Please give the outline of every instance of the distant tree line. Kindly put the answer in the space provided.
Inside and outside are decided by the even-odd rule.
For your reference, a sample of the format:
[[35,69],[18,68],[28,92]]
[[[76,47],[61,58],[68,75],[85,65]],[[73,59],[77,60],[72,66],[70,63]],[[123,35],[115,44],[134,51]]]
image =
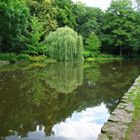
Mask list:
[[[60,46],[64,47],[60,49],[60,54],[56,54],[54,58],[58,58],[58,55],[62,55],[58,59],[64,59],[68,56],[69,51],[78,51],[79,48],[75,47],[77,40],[82,46],[82,39],[83,37],[84,51],[84,57],[95,57],[101,54],[101,53],[117,55],[136,55],[140,53],[140,11],[139,9],[140,1],[136,0],[135,7],[130,0],[112,0],[110,7],[106,11],[102,11],[100,8],[89,7],[84,4],[79,2],[75,3],[71,0],[6,0],[1,0],[0,3],[0,53],[7,53],[12,52],[17,54],[22,53],[33,55],[45,55],[50,56],[50,52],[53,50],[57,51],[60,47],[53,49],[49,46],[54,46],[54,42]],[[76,42],[66,48],[64,44],[64,39],[68,41],[67,46],[71,41]],[[60,36],[57,33],[58,30],[64,32]],[[72,38],[72,35],[76,35],[74,31],[78,33],[77,36]],[[75,55],[82,53],[82,47],[79,53],[76,52]],[[69,31],[65,37],[62,35],[69,30]],[[50,45],[52,38],[57,41],[53,41]],[[56,28],[66,27],[67,28],[58,29]],[[63,49],[68,49],[67,51],[63,51]],[[73,59],[73,56],[70,56],[70,59]],[[58,35],[60,40],[57,40]],[[67,55],[62,53],[67,52]],[[55,34],[56,38],[53,35]],[[71,40],[68,39],[71,38]],[[55,55],[55,53],[52,54]]]

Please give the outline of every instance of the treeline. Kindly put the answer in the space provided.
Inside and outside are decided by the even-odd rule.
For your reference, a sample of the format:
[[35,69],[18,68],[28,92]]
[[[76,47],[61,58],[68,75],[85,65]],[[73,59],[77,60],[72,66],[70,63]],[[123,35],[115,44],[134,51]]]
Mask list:
[[[140,14],[139,9],[134,8],[130,0],[113,0],[110,6],[106,11],[102,11],[101,9],[92,7],[88,7],[84,4],[79,2],[75,3],[71,0],[6,0],[1,0],[0,3],[0,52],[5,53],[13,52],[17,54],[22,53],[32,55],[45,55],[50,57],[50,50],[48,49],[59,51],[60,46],[64,46],[69,45],[68,49],[69,48],[74,48],[68,50],[67,53],[71,50],[73,52],[73,56],[69,56],[73,59],[73,57],[77,57],[75,52],[76,44],[82,46],[82,42],[81,36],[82,36],[84,45],[84,57],[96,57],[102,53],[117,55],[135,55],[139,54],[140,50]],[[60,55],[68,48],[60,49],[61,54],[56,55]],[[58,43],[59,48],[56,48],[57,45],[52,42]],[[80,52],[79,55],[82,51],[82,47],[79,48]],[[57,33],[62,29],[62,33]],[[68,55],[64,58],[59,59],[66,59]],[[74,38],[70,37],[74,34]],[[57,40],[59,35],[60,35],[58,42]],[[64,37],[63,39],[64,34],[68,34]],[[75,30],[78,34],[74,33]],[[56,30],[62,27],[64,28]],[[64,39],[67,40],[69,41],[64,41]],[[73,41],[75,43],[70,43]],[[67,29],[69,32],[67,33]],[[76,40],[73,39],[76,38]],[[55,55],[55,53],[52,54]]]

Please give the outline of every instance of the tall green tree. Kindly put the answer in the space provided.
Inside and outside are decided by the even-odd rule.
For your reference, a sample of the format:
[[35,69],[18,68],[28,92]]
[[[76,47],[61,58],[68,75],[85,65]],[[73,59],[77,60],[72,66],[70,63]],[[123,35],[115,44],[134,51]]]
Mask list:
[[99,8],[88,7],[84,4],[79,2],[74,5],[73,12],[76,17],[76,21],[77,25],[75,29],[78,32],[84,37],[84,43],[86,39],[87,39],[91,32],[93,32],[99,35],[101,26],[103,13]]
[[19,52],[24,49],[24,46],[21,44],[23,43],[21,37],[22,36],[23,36],[26,29],[28,25],[28,22],[29,10],[26,5],[24,1],[25,0],[1,0],[0,3],[0,50],[4,52]]
[[104,18],[104,20],[102,30],[103,34],[101,38],[102,40],[103,48],[102,46],[103,51],[110,53],[119,54],[120,54],[121,57],[124,53],[126,55],[131,54],[138,49],[139,45],[140,26],[139,22],[140,20],[138,19],[139,15],[137,13],[132,7],[131,1],[129,0],[113,0],[110,7],[109,8],[106,12]]
[[57,11],[56,17],[57,21],[59,27],[63,27],[66,26],[70,27],[74,29],[74,28],[76,25],[76,18],[73,12],[73,4],[72,0],[60,0],[62,1],[58,0],[54,0],[54,1]]
[[36,55],[45,53],[46,48],[44,42],[41,40],[45,40],[41,38],[44,36],[45,32],[44,28],[43,27],[44,23],[40,22],[38,18],[34,16],[32,16],[31,18],[30,16],[29,27],[29,28],[27,32],[27,36],[25,38],[26,45],[26,49],[23,51],[29,54]]
[[100,41],[96,34],[93,32],[89,35],[89,36],[86,41],[85,51],[88,55],[88,57],[97,57],[100,53],[101,42]]
[[54,1],[52,0],[27,0],[27,2],[26,2],[28,5],[30,9],[30,12],[31,16],[35,16],[34,15],[42,22],[44,22],[44,27],[43,25],[45,32],[46,30],[46,34],[47,34],[51,31],[52,31],[56,30],[57,26],[56,16],[57,12],[57,10],[54,4]]

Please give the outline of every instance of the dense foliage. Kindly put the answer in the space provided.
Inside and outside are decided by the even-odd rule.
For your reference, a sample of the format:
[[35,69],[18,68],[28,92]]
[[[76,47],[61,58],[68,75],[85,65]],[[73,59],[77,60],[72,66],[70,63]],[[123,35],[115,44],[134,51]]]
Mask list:
[[90,57],[97,57],[100,53],[100,49],[101,43],[99,39],[95,33],[91,33],[88,38],[87,37],[86,44],[84,53],[84,57],[87,57],[85,58]]
[[27,29],[28,23],[29,10],[28,8],[25,4],[25,1],[23,0],[1,0],[0,3],[0,50],[4,52],[21,52],[19,51],[23,50],[22,41],[22,39],[21,39],[24,34],[26,27]]
[[47,37],[46,42],[49,46],[48,47],[49,56],[54,59],[58,60],[59,61],[67,61],[82,60],[83,56],[83,48],[82,37],[80,36],[74,31],[71,28],[67,27],[61,27],[63,28],[58,28],[55,32],[51,32]]
[[41,38],[44,36],[45,32],[43,29],[43,25],[45,25],[41,22],[39,20],[37,17],[33,16],[32,18],[31,16],[30,23],[30,27],[29,25],[30,31],[27,31],[27,37],[25,37],[26,43],[26,47],[24,51],[25,52],[29,54],[40,54],[45,53],[46,47],[44,43],[43,42],[42,40],[41,42]]
[[114,53],[119,54],[120,52],[121,57],[123,54],[130,55],[128,54],[133,54],[137,52],[140,46],[139,47],[140,41],[139,37],[140,33],[140,19],[139,21],[140,16],[132,7],[132,5],[130,1],[128,0],[115,0],[117,1],[112,1],[110,8],[107,10],[104,16],[103,26],[102,30],[103,32],[102,39],[104,52],[105,51],[109,53]]
[[[117,55],[127,55],[131,56],[139,54],[140,50],[140,1],[138,0],[133,1],[133,5],[131,0],[112,0],[110,7],[106,11],[102,11],[100,8],[89,7],[84,4],[79,2],[75,3],[71,0],[8,0],[1,0],[0,3],[0,53],[7,53],[11,52],[16,53],[23,53],[31,55],[45,55],[49,56],[49,48],[51,47],[45,39],[49,39],[52,33],[52,32],[60,30],[56,28],[68,26],[83,37],[84,49],[84,57],[95,57],[103,53]],[[67,38],[68,40],[69,35],[63,38],[62,34],[58,37],[53,37],[53,41],[55,42],[57,46],[62,45],[64,43],[63,39]],[[63,55],[61,51],[61,57],[64,61],[65,50]],[[71,40],[72,36],[75,38],[75,34],[72,34],[69,40]],[[55,56],[56,59],[59,56]],[[69,50],[66,51],[70,52]],[[56,39],[59,38],[59,40]]]

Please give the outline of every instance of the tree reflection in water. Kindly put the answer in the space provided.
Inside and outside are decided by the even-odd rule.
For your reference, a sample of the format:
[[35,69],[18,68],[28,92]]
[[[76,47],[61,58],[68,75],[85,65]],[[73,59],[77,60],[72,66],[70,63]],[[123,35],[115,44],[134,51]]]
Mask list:
[[[25,67],[21,67],[15,68],[11,71],[7,68],[1,66],[0,73],[0,139],[16,140],[18,136],[19,137],[29,137],[25,140],[31,140],[30,136],[38,136],[38,140],[43,136],[49,136],[46,138],[52,139],[52,137],[49,137],[56,134],[56,126],[60,129],[58,125],[66,122],[71,119],[75,118],[81,123],[79,113],[82,115],[81,112],[96,108],[98,105],[99,107],[103,104],[106,111],[102,111],[102,117],[99,122],[104,123],[103,118],[111,112],[118,103],[133,81],[139,74],[140,68],[139,62],[122,62],[121,66],[119,62],[110,63],[100,64],[94,63],[87,66],[86,65],[83,72],[83,63],[58,63],[49,65],[42,68],[38,67],[25,70]],[[98,116],[99,111],[95,114]],[[88,124],[93,123],[88,121]],[[12,136],[17,134],[17,137]],[[93,116],[93,120],[95,119]],[[9,136],[8,138],[5,136]]]

